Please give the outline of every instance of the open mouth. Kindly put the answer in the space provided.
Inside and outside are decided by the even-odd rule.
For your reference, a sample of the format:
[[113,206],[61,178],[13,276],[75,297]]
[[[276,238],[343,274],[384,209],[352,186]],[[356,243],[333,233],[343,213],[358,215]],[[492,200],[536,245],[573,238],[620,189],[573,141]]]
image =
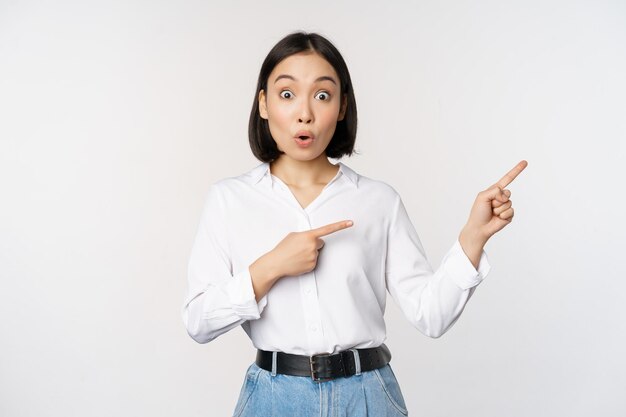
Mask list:
[[298,136],[294,138],[294,139],[299,146],[303,147],[307,147],[313,143],[314,138],[309,136]]
[[311,131],[304,130],[299,130],[301,131],[297,131],[293,138],[301,142],[304,142],[315,139]]

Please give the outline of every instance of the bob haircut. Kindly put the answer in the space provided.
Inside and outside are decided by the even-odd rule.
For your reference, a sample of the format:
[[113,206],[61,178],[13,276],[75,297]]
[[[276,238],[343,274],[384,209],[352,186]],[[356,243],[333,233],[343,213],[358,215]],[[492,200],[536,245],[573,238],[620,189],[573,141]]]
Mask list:
[[255,157],[263,162],[270,162],[276,159],[285,152],[280,151],[271,135],[268,121],[260,117],[258,99],[261,90],[267,91],[267,83],[269,76],[278,63],[290,56],[302,52],[311,51],[317,53],[330,63],[336,72],[340,80],[341,100],[346,97],[346,111],[343,119],[338,121],[334,134],[325,150],[326,156],[337,159],[345,155],[351,156],[354,151],[357,127],[357,107],[350,75],[345,61],[334,45],[327,39],[316,33],[294,32],[284,37],[270,50],[261,67],[249,121],[249,126],[248,130],[250,147]]

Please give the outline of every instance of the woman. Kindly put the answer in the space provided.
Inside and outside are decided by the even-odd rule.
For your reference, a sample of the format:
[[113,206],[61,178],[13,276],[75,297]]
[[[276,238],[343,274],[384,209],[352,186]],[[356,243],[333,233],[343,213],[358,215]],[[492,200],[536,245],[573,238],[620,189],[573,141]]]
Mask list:
[[527,166],[524,160],[499,181],[478,195],[463,230],[437,270],[433,272],[399,194],[387,183],[360,175],[343,163],[332,164],[328,159],[352,154],[356,135],[357,110],[349,72],[339,52],[328,40],[317,34],[293,33],[280,40],[267,56],[261,68],[249,125],[251,151],[262,163],[244,174],[211,183],[189,264],[189,287],[182,313],[189,336],[203,344],[241,324],[257,350],[256,360],[248,368],[233,416],[391,416],[408,414],[402,393],[389,363],[392,355],[384,344],[386,291],[390,293],[410,322],[426,336],[439,337],[456,321],[476,287],[490,269],[483,248],[489,238],[512,221],[513,210],[507,185]]

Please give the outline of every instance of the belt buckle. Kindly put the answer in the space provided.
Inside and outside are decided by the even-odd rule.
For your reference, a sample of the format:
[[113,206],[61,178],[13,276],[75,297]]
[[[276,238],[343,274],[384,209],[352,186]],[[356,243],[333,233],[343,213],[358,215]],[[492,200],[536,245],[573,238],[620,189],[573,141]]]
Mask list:
[[316,372],[314,368],[315,363],[315,358],[331,356],[327,354],[322,354],[320,355],[314,355],[309,357],[311,376],[314,382],[322,382],[334,379],[331,377],[327,377],[325,378],[316,376]]

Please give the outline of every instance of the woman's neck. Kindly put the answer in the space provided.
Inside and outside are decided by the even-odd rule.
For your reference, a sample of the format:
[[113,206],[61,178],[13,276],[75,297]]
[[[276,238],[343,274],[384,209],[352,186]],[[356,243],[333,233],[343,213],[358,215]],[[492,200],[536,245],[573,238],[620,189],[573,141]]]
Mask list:
[[283,155],[276,160],[270,163],[270,173],[277,177],[287,185],[301,188],[328,183],[336,174],[339,167],[331,163],[325,155],[321,155],[320,157],[313,160],[305,161],[296,160]]

